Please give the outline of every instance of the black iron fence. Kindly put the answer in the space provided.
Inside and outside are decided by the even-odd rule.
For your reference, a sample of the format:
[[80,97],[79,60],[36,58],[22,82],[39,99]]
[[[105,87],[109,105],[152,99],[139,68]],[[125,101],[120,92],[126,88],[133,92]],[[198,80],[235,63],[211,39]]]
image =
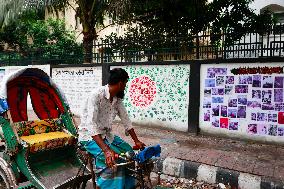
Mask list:
[[[205,31],[189,37],[170,38],[164,39],[143,40],[133,39],[134,40],[108,39],[100,40],[96,41],[90,53],[83,53],[83,47],[81,46],[76,49],[72,48],[63,50],[59,52],[53,52],[49,50],[32,50],[27,54],[23,55],[19,52],[13,51],[0,51],[0,62],[1,66],[8,65],[45,64],[75,64],[82,63],[87,59],[91,59],[93,63],[133,62],[156,61],[171,61],[220,59],[262,58],[271,57],[284,57],[284,25],[279,24],[266,31],[262,32],[253,32],[240,36],[229,32],[225,32],[220,34],[214,34],[208,31]],[[238,37],[238,41],[234,39]]]
[[284,57],[284,25],[278,24],[265,31],[247,33],[249,34],[240,35],[230,32],[226,32],[219,34],[214,34],[209,31],[205,31],[193,36],[181,38],[156,39],[152,40],[133,40],[129,41],[121,40],[108,40],[108,39],[97,42],[95,46],[95,57],[94,62],[127,62],[160,61],[171,61],[176,60],[180,61],[187,60],[197,60],[220,59],[262,58],[271,57]]

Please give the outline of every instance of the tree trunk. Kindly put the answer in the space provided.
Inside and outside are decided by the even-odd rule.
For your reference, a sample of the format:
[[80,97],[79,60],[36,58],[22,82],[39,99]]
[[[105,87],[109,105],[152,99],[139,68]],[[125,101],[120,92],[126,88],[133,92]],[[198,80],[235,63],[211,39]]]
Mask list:
[[95,33],[91,28],[89,31],[85,32],[83,32],[83,41],[84,57],[84,63],[92,63],[93,57],[93,46],[95,37]]

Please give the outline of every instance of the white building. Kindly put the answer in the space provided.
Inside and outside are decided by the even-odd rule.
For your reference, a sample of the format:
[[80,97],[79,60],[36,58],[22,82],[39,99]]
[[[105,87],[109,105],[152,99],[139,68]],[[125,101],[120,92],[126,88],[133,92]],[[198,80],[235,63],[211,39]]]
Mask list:
[[254,10],[256,14],[260,14],[267,10],[271,11],[277,18],[278,26],[275,27],[273,32],[269,34],[261,35],[257,34],[249,34],[240,40],[240,45],[236,45],[226,49],[229,51],[225,54],[227,58],[235,58],[242,57],[251,58],[255,58],[263,56],[265,57],[272,56],[284,56],[284,0],[255,0],[250,7]]

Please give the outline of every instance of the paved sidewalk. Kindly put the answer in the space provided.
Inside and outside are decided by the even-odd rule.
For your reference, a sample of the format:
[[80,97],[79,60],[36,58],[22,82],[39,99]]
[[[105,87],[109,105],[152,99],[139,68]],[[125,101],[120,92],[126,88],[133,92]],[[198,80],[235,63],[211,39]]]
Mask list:
[[[255,179],[261,178],[261,188],[279,188],[275,186],[277,185],[283,189],[284,173],[284,146],[276,145],[259,144],[251,142],[247,142],[207,136],[195,136],[190,134],[155,128],[144,127],[140,126],[135,126],[135,129],[139,138],[148,145],[160,144],[162,148],[162,152],[163,170],[167,169],[167,164],[177,171],[182,171],[180,166],[183,166],[182,170],[191,163],[201,170],[205,167],[218,168],[217,176],[214,177],[215,181],[219,181],[218,176],[224,172],[230,175],[237,174],[238,177],[245,177],[247,176],[239,173],[247,173]],[[131,143],[130,137],[125,137],[123,128],[119,123],[115,123],[113,128],[115,133]],[[175,175],[179,173],[171,173]],[[180,176],[180,174],[174,176]]]

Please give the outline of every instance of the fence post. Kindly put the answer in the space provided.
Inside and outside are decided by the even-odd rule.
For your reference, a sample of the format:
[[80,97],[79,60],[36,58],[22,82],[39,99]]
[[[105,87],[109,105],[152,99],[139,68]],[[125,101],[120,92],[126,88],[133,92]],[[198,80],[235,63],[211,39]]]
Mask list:
[[200,53],[200,49],[199,36],[200,35],[196,34],[196,59],[198,60],[200,58],[200,54],[198,53]]
[[105,63],[100,64],[102,65],[102,85],[106,85],[108,82],[108,77],[110,68],[109,64]]
[[197,135],[199,131],[199,116],[200,96],[200,70],[201,64],[198,60],[197,62],[191,63],[190,66],[189,86],[189,98],[188,117],[188,131],[189,133],[193,133]]

